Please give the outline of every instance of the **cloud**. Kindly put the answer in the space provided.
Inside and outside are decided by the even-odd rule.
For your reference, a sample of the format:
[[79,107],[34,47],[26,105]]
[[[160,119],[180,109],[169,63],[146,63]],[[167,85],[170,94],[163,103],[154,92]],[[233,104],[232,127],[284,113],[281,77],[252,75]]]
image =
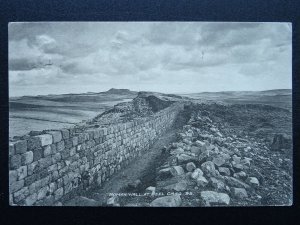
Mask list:
[[[263,77],[272,89],[272,84],[277,87],[281,81],[283,88],[291,87],[291,26],[287,23],[230,23],[184,22],[110,22],[101,23],[91,22],[68,23],[9,23],[9,67],[10,85],[18,88],[22,86],[43,85],[49,86],[49,90],[53,90],[52,85],[60,83],[76,86],[85,85],[96,89],[106,87],[147,88],[147,85],[157,91],[199,91],[203,90],[232,89],[239,87],[252,89],[251,82],[256,83],[258,77]],[[236,86],[227,85],[225,80],[231,80]],[[276,76],[276,83],[272,82],[272,76]],[[198,90],[196,83],[201,82]],[[87,90],[83,86],[82,90]]]

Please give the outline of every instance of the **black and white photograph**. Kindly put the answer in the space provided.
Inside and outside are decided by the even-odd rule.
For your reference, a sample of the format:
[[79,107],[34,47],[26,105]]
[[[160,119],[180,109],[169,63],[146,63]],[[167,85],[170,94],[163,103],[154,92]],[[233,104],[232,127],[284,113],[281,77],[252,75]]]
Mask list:
[[9,206],[42,206],[139,207],[218,207],[293,206],[293,152],[292,107],[292,23],[286,22],[142,22],[62,22],[9,22],[8,28],[9,150]]

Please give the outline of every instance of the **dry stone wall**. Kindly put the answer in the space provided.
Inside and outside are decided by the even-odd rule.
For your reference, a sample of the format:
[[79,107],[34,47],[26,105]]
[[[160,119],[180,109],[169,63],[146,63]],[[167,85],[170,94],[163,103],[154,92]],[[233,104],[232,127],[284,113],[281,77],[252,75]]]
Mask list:
[[179,111],[183,109],[183,104],[173,104],[173,105],[149,117],[136,119],[133,121],[116,125],[96,128],[77,129],[76,127],[54,131],[49,131],[44,134],[35,136],[31,136],[24,140],[9,143],[9,183],[10,205],[53,205],[60,201],[71,197],[84,188],[89,188],[95,186],[99,186],[113,174],[126,166],[135,158],[141,155],[143,151],[149,149],[157,137],[168,129],[174,122]]

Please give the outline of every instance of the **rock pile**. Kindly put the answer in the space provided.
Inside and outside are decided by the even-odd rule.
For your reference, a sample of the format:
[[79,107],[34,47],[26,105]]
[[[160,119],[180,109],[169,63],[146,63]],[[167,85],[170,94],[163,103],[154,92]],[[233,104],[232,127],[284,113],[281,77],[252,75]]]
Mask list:
[[[256,190],[260,185],[259,178],[250,175],[252,158],[243,156],[243,151],[250,151],[249,141],[240,139],[233,133],[224,133],[221,128],[220,123],[213,122],[209,115],[203,116],[196,112],[192,116],[187,125],[183,127],[182,131],[178,133],[178,141],[169,145],[166,150],[169,154],[168,160],[157,170],[157,181],[156,192],[174,193],[174,195],[158,198],[152,201],[150,205],[159,206],[195,206],[214,206],[244,204],[247,205],[247,201],[260,201],[260,196],[256,194]],[[178,193],[180,194],[182,200],[178,201]]]

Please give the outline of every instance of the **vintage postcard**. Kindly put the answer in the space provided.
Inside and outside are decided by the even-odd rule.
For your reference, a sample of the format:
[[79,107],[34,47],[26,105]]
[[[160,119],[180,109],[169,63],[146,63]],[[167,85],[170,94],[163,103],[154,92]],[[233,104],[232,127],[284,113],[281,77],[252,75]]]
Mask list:
[[293,204],[292,90],[292,23],[208,22],[13,22],[8,24],[9,38],[9,197],[11,206],[79,206],[152,207],[270,206],[289,206]]

